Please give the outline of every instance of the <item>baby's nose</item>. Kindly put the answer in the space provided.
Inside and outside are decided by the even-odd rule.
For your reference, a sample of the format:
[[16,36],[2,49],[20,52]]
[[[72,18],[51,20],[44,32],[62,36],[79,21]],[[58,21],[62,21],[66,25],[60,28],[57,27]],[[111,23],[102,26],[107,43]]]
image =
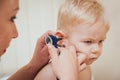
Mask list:
[[93,53],[96,53],[100,51],[100,48],[98,44],[94,44],[91,49],[92,54]]

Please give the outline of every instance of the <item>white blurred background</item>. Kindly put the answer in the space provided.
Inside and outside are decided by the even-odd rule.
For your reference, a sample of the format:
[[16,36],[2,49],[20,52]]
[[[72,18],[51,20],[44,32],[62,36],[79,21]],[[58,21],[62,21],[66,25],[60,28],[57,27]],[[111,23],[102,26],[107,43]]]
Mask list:
[[[12,41],[11,45],[8,49],[6,54],[3,56],[2,56],[0,64],[0,77],[6,76],[11,74],[13,73],[21,67],[29,62],[33,54],[34,48],[35,48],[35,44],[37,40],[42,34],[48,30],[53,30],[54,32],[56,28],[57,18],[57,14],[59,6],[63,0],[20,0],[20,10],[18,13],[16,23],[18,29],[19,35],[20,36],[16,39]],[[95,80],[120,80],[120,57],[120,35],[119,37],[120,31],[120,8],[120,0],[101,0],[102,3],[105,8],[106,12],[107,19],[109,20],[111,28],[108,34],[107,40],[105,42],[102,56],[93,64],[92,63],[92,68],[93,76]]]

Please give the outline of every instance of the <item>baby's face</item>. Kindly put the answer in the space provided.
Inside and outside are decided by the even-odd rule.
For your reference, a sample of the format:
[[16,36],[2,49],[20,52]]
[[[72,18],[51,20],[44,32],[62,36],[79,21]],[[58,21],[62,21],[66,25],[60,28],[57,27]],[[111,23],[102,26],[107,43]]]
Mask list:
[[107,31],[108,31],[108,27],[106,27],[104,21],[103,23],[103,19],[102,21],[101,19],[96,22],[97,23],[91,24],[87,24],[77,25],[71,28],[68,35],[68,39],[71,44],[75,46],[76,50],[77,55],[78,54],[82,54],[82,53],[86,55],[87,56],[87,60],[86,58],[85,62],[88,66],[89,65],[95,61],[97,59],[98,59],[101,54],[102,50],[103,42],[105,40]]

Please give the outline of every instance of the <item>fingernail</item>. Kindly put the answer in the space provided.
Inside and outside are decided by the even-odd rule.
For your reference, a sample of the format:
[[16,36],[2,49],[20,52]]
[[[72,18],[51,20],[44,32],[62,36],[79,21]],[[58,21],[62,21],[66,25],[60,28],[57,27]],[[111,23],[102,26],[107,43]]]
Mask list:
[[50,43],[49,43],[47,44],[46,44],[50,49],[51,45]]
[[47,47],[50,47],[50,43],[49,43],[45,45],[49,46]]

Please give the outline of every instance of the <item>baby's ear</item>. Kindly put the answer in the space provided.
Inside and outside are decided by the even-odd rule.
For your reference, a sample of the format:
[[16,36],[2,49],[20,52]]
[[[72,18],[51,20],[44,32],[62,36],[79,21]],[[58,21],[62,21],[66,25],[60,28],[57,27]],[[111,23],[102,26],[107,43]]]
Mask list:
[[66,37],[66,34],[62,31],[58,30],[60,31],[56,31],[55,34],[55,35],[57,38],[61,38],[63,39],[57,42],[58,46],[62,46],[61,47],[63,46],[63,41]]
[[62,31],[59,30],[55,32],[55,36],[58,38],[65,38],[66,36],[66,34]]

